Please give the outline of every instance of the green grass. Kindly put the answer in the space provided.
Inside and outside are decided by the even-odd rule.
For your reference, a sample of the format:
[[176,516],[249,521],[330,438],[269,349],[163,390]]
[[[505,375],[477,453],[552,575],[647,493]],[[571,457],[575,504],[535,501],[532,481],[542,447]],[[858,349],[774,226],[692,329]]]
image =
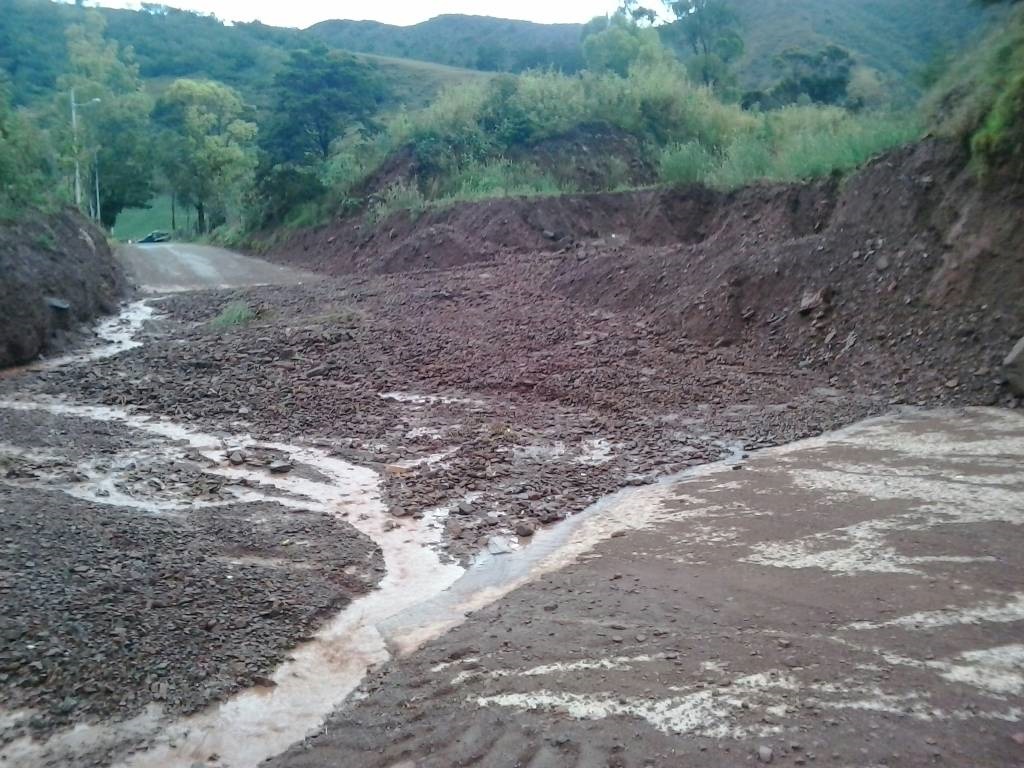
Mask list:
[[466,84],[490,79],[493,75],[489,73],[429,62],[383,56],[374,54],[359,53],[351,55],[379,68],[390,91],[389,98],[384,105],[385,108],[403,105],[409,108],[420,108],[429,104],[443,89],[459,87]]
[[1019,7],[980,44],[952,64],[927,97],[924,110],[930,123],[937,126],[937,132],[970,145],[978,166],[983,172],[1001,171],[1024,175],[1024,7]]
[[723,190],[733,189],[758,181],[800,181],[853,170],[880,153],[919,138],[921,131],[918,121],[911,116],[882,113],[855,114],[839,108],[805,107],[788,107],[759,116],[759,123],[716,151],[711,151],[695,141],[667,146],[661,153],[659,168],[661,181],[670,184],[702,183]]
[[216,328],[225,329],[247,325],[256,318],[256,314],[245,301],[238,300],[232,302],[225,306],[218,316],[211,321],[211,325]]
[[[149,208],[141,208],[127,209],[121,212],[115,223],[112,233],[115,238],[122,241],[137,241],[151,232],[157,230],[171,232],[171,199],[168,194],[154,198],[151,202]],[[184,211],[179,208],[178,213],[180,226],[183,222]]]

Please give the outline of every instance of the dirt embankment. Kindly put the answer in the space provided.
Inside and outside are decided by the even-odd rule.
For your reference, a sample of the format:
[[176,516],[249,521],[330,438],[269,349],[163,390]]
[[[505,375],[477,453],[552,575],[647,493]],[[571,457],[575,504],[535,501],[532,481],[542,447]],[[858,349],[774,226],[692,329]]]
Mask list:
[[52,215],[35,214],[15,224],[0,224],[0,368],[26,362],[45,351],[59,346],[64,336],[80,324],[115,309],[123,284],[122,275],[103,234],[80,216],[68,210]]
[[981,182],[958,146],[930,140],[883,156],[851,177],[797,185],[761,185],[726,194],[702,188],[491,201],[430,212],[414,220],[399,214],[370,232],[357,218],[299,233],[279,246],[270,257],[332,273],[395,273],[520,257],[525,260],[561,256],[545,278],[545,288],[588,305],[639,314],[669,335],[725,346],[746,346],[804,367],[832,370],[848,385],[881,367],[897,384],[913,378],[915,391],[969,390],[987,402],[1002,358],[1024,331],[1024,309],[1018,294],[1024,282],[1024,186]]

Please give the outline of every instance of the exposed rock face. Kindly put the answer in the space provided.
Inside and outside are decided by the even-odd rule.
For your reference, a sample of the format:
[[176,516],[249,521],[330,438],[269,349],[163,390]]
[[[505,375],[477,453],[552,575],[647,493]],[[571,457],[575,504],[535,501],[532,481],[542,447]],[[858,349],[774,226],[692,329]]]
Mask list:
[[64,335],[80,324],[115,309],[123,283],[121,273],[103,234],[78,214],[69,210],[53,215],[36,214],[14,224],[0,224],[0,368],[27,362],[46,350],[59,346]]

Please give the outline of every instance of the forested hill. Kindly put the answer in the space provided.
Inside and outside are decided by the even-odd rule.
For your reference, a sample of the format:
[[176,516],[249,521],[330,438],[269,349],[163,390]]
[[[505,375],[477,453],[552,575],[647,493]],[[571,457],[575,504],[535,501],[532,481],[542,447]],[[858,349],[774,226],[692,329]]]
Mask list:
[[[10,79],[14,104],[25,105],[41,98],[49,98],[56,87],[57,78],[67,70],[68,62],[63,32],[71,25],[82,23],[87,11],[101,13],[106,23],[106,36],[123,47],[131,47],[142,78],[160,84],[182,77],[209,79],[231,85],[257,105],[262,103],[274,77],[291,52],[322,43],[317,36],[302,30],[272,27],[258,23],[240,23],[228,26],[213,17],[146,3],[141,11],[100,8],[93,9],[45,0],[0,0],[0,71]],[[428,101],[444,84],[472,77],[474,73],[417,63],[374,58],[371,62],[385,76],[388,93],[415,107]]]
[[539,67],[553,66],[564,71],[574,71],[582,65],[580,50],[582,24],[544,24],[480,16],[442,15],[416,25],[401,27],[371,21],[327,20],[306,30],[330,46],[351,51],[430,61],[448,65],[492,71],[519,71]]
[[[962,0],[732,0],[729,4],[740,17],[746,53],[740,65],[740,80],[748,87],[762,87],[778,78],[777,55],[788,49],[815,50],[833,43],[848,50],[857,61],[880,72],[884,77],[912,85],[918,74],[931,62],[937,51],[959,49],[982,25],[986,12],[976,4]],[[405,28],[368,21],[332,20],[312,26],[307,31],[333,47],[492,71],[517,71],[537,67],[552,67],[571,72],[581,67],[580,42],[583,24],[544,25],[486,17],[447,15]]]
[[[223,24],[215,18],[146,3],[142,12],[99,8],[107,23],[107,37],[133,49],[143,78],[163,82],[179,77],[202,77],[229,84],[257,103],[290,51],[318,43],[348,51],[485,71],[520,71],[533,68],[553,68],[572,73],[582,67],[581,24],[547,25],[477,16],[446,15],[408,27],[353,21],[326,21],[304,30],[272,27],[258,23]],[[777,54],[791,47],[810,51],[835,42],[891,82],[911,83],[941,48],[958,49],[981,26],[986,14],[976,3],[958,0],[730,0],[740,18],[745,52],[737,73],[744,87],[761,87],[778,78]],[[69,25],[80,22],[86,9],[76,5],[39,0],[0,0],[0,67],[11,78],[14,103],[23,105],[52,92],[67,64],[64,46],[55,44]],[[466,76],[465,72],[431,69],[412,63],[403,71],[401,62],[374,60],[396,84],[390,91],[402,95],[404,84],[411,99],[429,97],[441,85]]]
[[961,48],[978,32],[987,14],[1004,11],[984,10],[977,3],[954,0],[732,0],[731,4],[740,17],[746,52],[740,64],[743,79],[749,87],[761,87],[776,77],[775,59],[781,51],[793,48],[808,50],[834,44],[849,50],[859,62],[877,70],[890,79],[912,84],[923,69],[932,62],[937,52],[952,52]]

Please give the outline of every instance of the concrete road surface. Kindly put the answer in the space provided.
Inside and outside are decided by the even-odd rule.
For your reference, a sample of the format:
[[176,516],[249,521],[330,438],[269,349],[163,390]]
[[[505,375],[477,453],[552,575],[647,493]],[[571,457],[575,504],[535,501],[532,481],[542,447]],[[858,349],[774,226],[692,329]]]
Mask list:
[[625,492],[574,531],[574,538],[546,575],[471,615],[460,627],[368,679],[354,703],[327,723],[321,734],[270,763],[276,768],[358,766],[362,768],[539,767],[744,766],[760,764],[826,766],[1024,766],[1024,419],[1012,411],[974,409],[958,412],[914,413],[860,424],[832,435],[757,453],[737,469],[727,466],[670,483]]
[[202,245],[182,243],[141,244],[123,245],[118,251],[118,257],[141,290],[159,293],[272,284],[293,284],[317,281],[317,276],[235,253],[224,249]]

